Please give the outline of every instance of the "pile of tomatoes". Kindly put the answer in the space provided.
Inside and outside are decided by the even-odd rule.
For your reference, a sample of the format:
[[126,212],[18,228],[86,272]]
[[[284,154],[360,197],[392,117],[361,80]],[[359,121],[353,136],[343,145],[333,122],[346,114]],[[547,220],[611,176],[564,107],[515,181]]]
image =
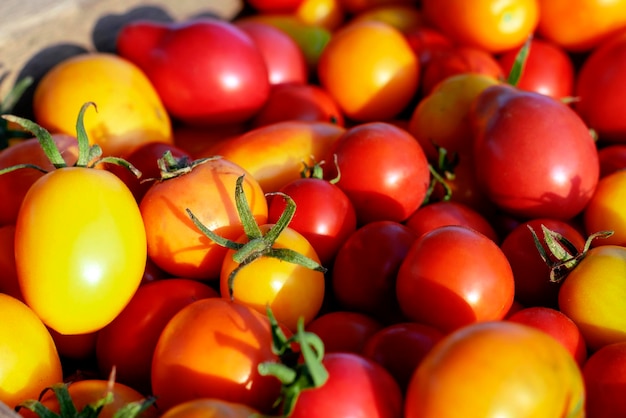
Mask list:
[[247,417],[252,416],[409,418],[452,417],[626,417],[626,114],[623,99],[626,93],[626,1],[574,0],[250,0],[232,21],[206,16],[175,22],[135,20],[119,28],[115,51],[90,51],[62,60],[34,82],[30,115],[12,114],[13,96],[1,105],[0,200],[0,401],[24,417],[34,416],[42,405],[57,411],[66,408],[65,389],[79,410],[89,404],[103,416],[141,404],[141,416],[186,417]]

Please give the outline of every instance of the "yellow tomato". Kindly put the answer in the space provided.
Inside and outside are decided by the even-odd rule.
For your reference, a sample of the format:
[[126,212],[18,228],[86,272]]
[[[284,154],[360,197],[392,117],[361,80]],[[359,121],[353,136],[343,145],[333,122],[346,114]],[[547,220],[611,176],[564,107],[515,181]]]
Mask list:
[[421,11],[413,5],[398,3],[377,6],[359,13],[352,18],[351,22],[366,21],[380,21],[389,24],[404,33],[409,32],[420,27],[424,24],[424,20]]
[[626,204],[626,170],[620,170],[616,172],[601,178],[591,199],[584,209],[583,214],[584,225],[587,234],[591,234],[601,231],[613,231],[613,234],[609,237],[592,241],[592,245],[601,245],[612,244],[626,246]]
[[36,399],[43,389],[55,383],[61,382],[63,377],[61,363],[51,335],[37,315],[24,303],[10,296],[0,293],[0,367],[0,400],[12,409],[19,403],[28,399]]
[[329,30],[332,31],[336,29],[344,22],[345,14],[340,4],[340,0],[303,0],[299,7],[295,10],[295,15],[301,19],[305,23],[316,26],[320,26]]
[[37,86],[33,98],[33,109],[36,122],[53,133],[76,134],[76,117],[85,102],[95,102],[98,112],[89,112],[84,119],[85,128],[91,143],[96,143],[101,146],[105,155],[119,156],[146,142],[158,142],[173,143],[171,120],[153,86],[141,70],[129,61],[113,54],[101,53],[87,53],[64,60],[46,73]]

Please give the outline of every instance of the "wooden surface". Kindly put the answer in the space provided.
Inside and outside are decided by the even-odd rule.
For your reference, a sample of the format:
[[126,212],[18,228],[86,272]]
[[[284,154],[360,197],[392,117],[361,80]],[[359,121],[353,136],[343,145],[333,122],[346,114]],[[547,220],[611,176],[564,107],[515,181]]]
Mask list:
[[243,7],[242,0],[0,0],[0,73],[4,78],[0,86],[0,98],[5,96],[17,79],[29,75],[37,79],[58,61],[86,50],[112,50],[116,33],[122,23],[140,18],[168,21],[176,21],[199,15],[213,15],[228,19],[233,18]]

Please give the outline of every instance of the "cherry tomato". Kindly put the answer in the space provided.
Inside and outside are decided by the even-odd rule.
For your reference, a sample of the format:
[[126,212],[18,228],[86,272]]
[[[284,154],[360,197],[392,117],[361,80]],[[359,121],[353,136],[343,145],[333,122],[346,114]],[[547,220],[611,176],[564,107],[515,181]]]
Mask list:
[[3,319],[0,323],[0,349],[3,354],[0,358],[0,400],[9,407],[13,408],[19,403],[28,399],[36,399],[44,388],[52,384],[62,381],[63,377],[62,365],[52,337],[37,315],[29,307],[19,300],[6,294],[0,293],[0,311]]
[[240,403],[224,401],[219,399],[203,398],[188,401],[177,405],[164,412],[160,418],[248,418],[257,415],[258,411],[246,405]]
[[584,384],[580,369],[570,353],[556,340],[542,331],[532,327],[509,321],[491,321],[468,325],[445,337],[426,355],[413,375],[406,393],[405,418],[465,417],[468,410],[477,416],[499,415],[508,416],[526,416],[551,418],[559,416],[584,417]]
[[360,354],[362,351],[366,342],[369,338],[383,327],[382,323],[373,317],[363,313],[348,311],[332,311],[323,314],[317,317],[306,326],[306,331],[311,332],[319,336],[324,344],[325,349],[325,353],[338,352],[348,352]]
[[397,297],[401,309],[408,318],[416,322],[434,326],[447,333],[472,323],[500,319],[506,315],[513,301],[514,293],[514,279],[510,264],[503,253],[494,241],[473,229],[459,225],[440,226],[414,241],[399,269],[396,284]]
[[358,13],[351,18],[350,23],[364,21],[378,21],[389,24],[400,31],[405,34],[411,32],[416,29],[424,26],[424,19],[421,10],[413,5],[407,3],[397,2],[396,3],[384,4],[373,7]]
[[613,231],[614,234],[601,240],[592,241],[592,245],[598,245],[613,244],[622,246],[626,246],[626,209],[623,204],[626,194],[626,170],[621,170],[601,178],[591,199],[583,211],[583,216],[584,226],[587,234],[592,234],[599,231]]
[[626,384],[626,341],[607,345],[592,354],[581,368],[586,388],[586,410],[589,417],[605,418],[614,417],[626,414],[626,400],[623,396],[623,389]]

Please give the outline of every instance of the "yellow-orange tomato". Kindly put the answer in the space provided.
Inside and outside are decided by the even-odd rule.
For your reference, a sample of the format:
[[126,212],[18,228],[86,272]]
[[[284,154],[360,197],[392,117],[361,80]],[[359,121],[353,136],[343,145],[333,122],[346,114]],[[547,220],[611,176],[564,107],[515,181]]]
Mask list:
[[626,205],[623,204],[626,202],[626,170],[620,170],[600,179],[593,195],[583,212],[583,218],[585,229],[588,234],[592,234],[601,231],[613,231],[613,235],[609,237],[592,241],[592,245],[601,245],[614,244],[626,247]]
[[352,17],[351,22],[366,21],[380,21],[389,24],[404,33],[407,33],[423,25],[424,21],[422,13],[418,8],[412,5],[400,3],[394,3],[392,4],[386,4],[371,8],[359,13]]
[[50,333],[39,318],[29,307],[19,300],[0,292],[0,354],[0,400],[12,409],[19,403],[28,399],[36,399],[41,391],[49,385],[60,382],[63,377],[60,359]]
[[571,51],[580,52],[590,50],[613,33],[626,25],[626,0],[539,0],[540,16],[537,31],[543,37]]
[[488,417],[526,417],[543,418],[566,417],[583,417],[585,392],[582,374],[574,358],[557,340],[538,329],[510,321],[494,321],[474,324],[462,328],[444,338],[424,358],[413,375],[406,393],[405,418],[447,418],[466,417],[469,410],[473,416]]
[[490,52],[500,52],[517,47],[522,44],[534,31],[537,26],[539,18],[539,9],[538,0],[476,0],[472,1],[462,0],[422,0],[422,6],[425,17],[454,41],[464,45],[478,47]]
[[413,5],[415,6],[419,4],[419,0],[340,0],[341,5],[348,13],[353,14],[357,14],[370,9],[380,6],[392,5],[398,4]]
[[161,415],[161,418],[250,418],[259,412],[244,404],[226,401],[220,399],[210,398],[199,398],[178,404]]
[[[228,139],[209,151],[239,165],[256,179],[265,193],[278,191],[281,187],[291,181],[301,177],[300,173],[304,167],[303,162],[310,165],[325,158],[334,142],[346,129],[332,123],[322,122],[296,121],[283,121],[256,128],[240,136]],[[331,160],[325,164],[332,164]]]
[[53,133],[76,134],[76,117],[85,102],[95,102],[98,111],[85,114],[84,125],[90,142],[100,145],[105,155],[123,155],[142,143],[155,142],[173,143],[171,121],[154,87],[141,70],[129,61],[113,54],[103,53],[86,53],[62,61],[45,74],[37,86],[33,98],[33,109],[36,122]]
[[421,100],[413,112],[409,124],[409,130],[420,143],[431,162],[436,162],[438,157],[437,147],[442,147],[450,153],[457,153],[470,156],[472,143],[468,111],[472,102],[486,87],[496,84],[498,80],[490,76],[474,73],[464,73],[449,77],[440,82],[430,94]]
[[344,22],[345,14],[340,4],[340,0],[303,0],[302,2],[296,10],[294,14],[304,22],[307,24],[315,26],[320,26],[329,30],[332,31],[338,28]]
[[417,92],[420,70],[418,59],[405,37],[400,31],[389,24],[378,21],[363,21],[349,24],[336,31],[321,54],[318,65],[318,75],[321,83],[335,99],[340,107],[348,118],[361,122],[392,119],[406,107]]

